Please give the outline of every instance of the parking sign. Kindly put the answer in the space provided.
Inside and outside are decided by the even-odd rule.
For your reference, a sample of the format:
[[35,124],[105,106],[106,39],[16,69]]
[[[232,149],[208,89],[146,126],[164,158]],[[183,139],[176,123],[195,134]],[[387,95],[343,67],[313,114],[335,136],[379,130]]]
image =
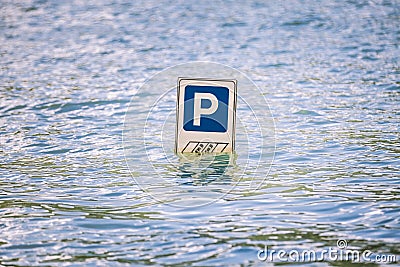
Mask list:
[[183,153],[207,153],[230,152],[234,152],[236,110],[237,94],[237,80],[228,80],[197,78],[178,78],[176,140],[175,151]]

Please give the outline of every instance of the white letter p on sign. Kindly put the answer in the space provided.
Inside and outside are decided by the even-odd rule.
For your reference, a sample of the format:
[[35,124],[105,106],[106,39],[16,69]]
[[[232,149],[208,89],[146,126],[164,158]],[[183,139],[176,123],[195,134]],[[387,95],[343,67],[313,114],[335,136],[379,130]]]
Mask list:
[[[196,92],[194,95],[194,112],[193,125],[198,126],[200,126],[200,117],[203,113],[203,115],[208,115],[212,114],[217,111],[218,107],[218,100],[216,96],[210,93],[200,93]],[[210,107],[206,108],[201,108],[202,99],[206,99],[210,101],[211,103]]]

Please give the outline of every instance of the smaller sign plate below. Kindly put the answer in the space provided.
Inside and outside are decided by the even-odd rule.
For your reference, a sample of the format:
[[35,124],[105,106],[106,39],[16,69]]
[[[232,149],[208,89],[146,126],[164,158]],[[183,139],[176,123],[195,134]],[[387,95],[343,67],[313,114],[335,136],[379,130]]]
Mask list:
[[237,80],[228,80],[197,78],[178,78],[177,95],[177,107],[176,140],[175,151],[181,153],[208,153],[233,152],[235,143],[235,130],[236,114],[237,92]]

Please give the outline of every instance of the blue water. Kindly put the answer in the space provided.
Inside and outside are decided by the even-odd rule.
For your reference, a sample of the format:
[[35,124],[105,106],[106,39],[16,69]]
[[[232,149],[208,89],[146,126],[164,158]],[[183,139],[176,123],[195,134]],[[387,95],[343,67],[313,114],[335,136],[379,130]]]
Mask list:
[[[98,265],[263,266],[275,263],[261,262],[256,253],[266,245],[276,249],[322,249],[336,246],[338,239],[346,239],[349,248],[362,251],[368,249],[375,253],[400,255],[400,136],[399,132],[400,98],[400,3],[396,1],[164,1],[0,1],[0,265]],[[239,131],[236,155],[223,156],[205,169],[189,160],[178,165],[185,169],[168,168],[164,161],[150,167],[148,158],[135,155],[122,140],[125,116],[128,109],[144,115],[151,104],[133,97],[148,80],[165,68],[192,61],[213,61],[236,68],[252,79],[270,106],[247,101],[258,112],[272,113],[275,127],[269,147],[276,147],[275,153],[264,156],[257,170],[244,168],[242,156],[248,154],[251,161],[258,138],[250,136],[246,147]],[[203,190],[206,199],[217,187],[233,184],[240,175],[262,183],[255,191],[240,190],[244,185],[239,181],[235,191],[206,205],[179,205],[194,191]],[[138,180],[151,183],[155,171],[174,184],[173,188],[158,188],[151,194],[138,185]],[[146,139],[149,158],[160,144]],[[314,264],[319,266],[340,265],[347,266],[348,262],[323,261]],[[165,108],[174,108],[174,98],[167,98]],[[181,160],[166,148],[174,164]],[[153,116],[148,123],[158,124],[161,117]],[[164,196],[162,203],[153,195]],[[175,193],[183,187],[187,193]],[[174,130],[167,127],[166,136]]]

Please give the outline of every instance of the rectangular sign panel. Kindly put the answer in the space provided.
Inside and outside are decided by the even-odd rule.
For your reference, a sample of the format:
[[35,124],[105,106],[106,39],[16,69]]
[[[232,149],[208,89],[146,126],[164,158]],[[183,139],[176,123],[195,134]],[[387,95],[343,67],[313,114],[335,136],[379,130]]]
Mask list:
[[230,152],[234,152],[236,114],[237,92],[237,80],[226,80],[198,78],[178,78],[177,93],[177,114],[176,143],[175,148],[176,152],[185,153],[207,153]]

